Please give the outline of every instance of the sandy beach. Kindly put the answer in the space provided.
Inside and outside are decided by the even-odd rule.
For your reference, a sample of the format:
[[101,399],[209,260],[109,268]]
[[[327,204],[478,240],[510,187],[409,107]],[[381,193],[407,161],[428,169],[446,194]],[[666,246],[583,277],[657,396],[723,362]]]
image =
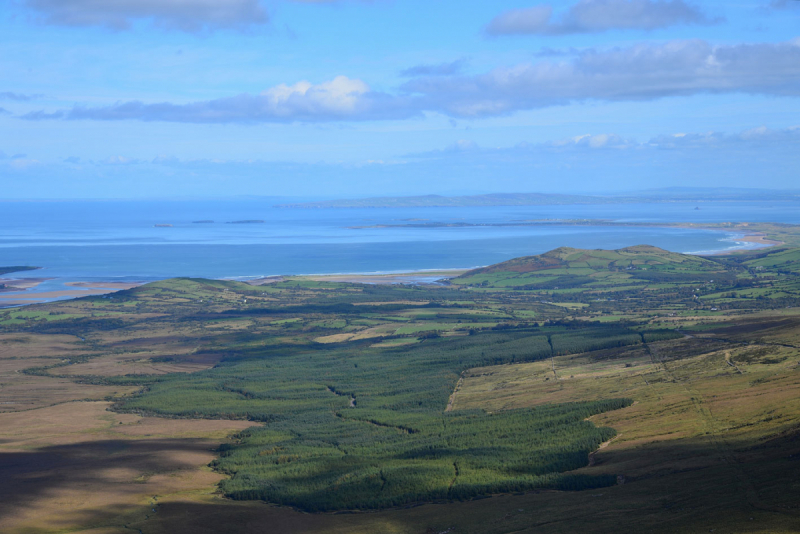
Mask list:
[[[146,282],[90,281],[74,281],[64,282],[62,287],[49,291],[36,290],[42,283],[54,279],[50,278],[0,278],[0,284],[5,284],[6,288],[0,290],[0,308],[47,302],[56,300],[106,294],[139,286]],[[303,278],[314,281],[384,285],[395,284],[436,284],[438,280],[458,276],[470,269],[442,269],[440,270],[425,270],[400,273],[346,273],[290,276],[293,278]],[[753,243],[763,248],[783,245],[783,242],[770,239],[762,232],[752,232],[736,238],[737,242]],[[255,286],[285,281],[289,276],[269,276],[261,278],[247,280],[244,282]],[[719,251],[708,255],[729,255],[741,251],[741,249]],[[716,230],[720,228],[705,228]]]
[[288,278],[301,278],[315,281],[326,282],[355,283],[384,285],[389,284],[431,284],[441,279],[458,276],[468,271],[470,269],[443,269],[441,270],[430,270],[412,271],[401,273],[344,273],[309,275],[275,276],[246,280],[245,283],[256,286],[285,281]]
[[94,282],[77,281],[73,282],[67,282],[63,285],[90,290],[106,290],[115,291],[129,289],[143,284],[145,282]]
[[0,278],[0,285],[5,285],[6,287],[0,290],[0,296],[4,292],[10,292],[20,290],[27,290],[36,287],[45,281],[50,280],[50,278]]
[[785,244],[784,242],[768,239],[765,234],[759,233],[757,234],[749,234],[739,239],[739,241],[750,242],[755,243],[762,244],[766,246],[777,246]]
[[[765,248],[783,245],[784,242],[768,239],[764,233],[754,233],[752,234],[747,234],[741,237],[736,238],[737,242],[755,243]],[[719,251],[708,255],[713,256],[729,255],[747,250],[753,250],[751,249],[734,249],[732,250],[727,250]]]
[[351,283],[374,284],[380,285],[385,284],[430,284],[435,282],[440,279],[458,276],[468,271],[468,269],[449,269],[438,271],[420,271],[405,273],[373,274],[361,274],[357,273],[349,274],[320,275],[304,276],[304,278],[316,281]]
[[39,303],[68,298],[77,298],[85,296],[101,295],[132,288],[143,284],[145,282],[88,282],[84,281],[66,282],[64,285],[75,289],[65,289],[50,291],[29,291],[36,288],[43,282],[51,279],[0,279],[0,284],[7,284],[9,291],[0,292],[0,307],[16,306]]

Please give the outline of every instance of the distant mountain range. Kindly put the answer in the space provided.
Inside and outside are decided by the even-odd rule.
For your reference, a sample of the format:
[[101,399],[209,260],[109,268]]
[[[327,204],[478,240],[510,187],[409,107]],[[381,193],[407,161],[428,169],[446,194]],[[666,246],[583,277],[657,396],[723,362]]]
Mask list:
[[499,206],[605,204],[664,202],[683,202],[740,201],[751,200],[774,201],[800,201],[800,191],[722,188],[667,188],[643,191],[621,195],[580,195],[529,193],[505,193],[459,196],[424,195],[419,196],[378,197],[359,199],[347,199],[287,204],[280,204],[274,207],[283,208],[323,209],[328,208],[400,208],[423,207],[466,207]]

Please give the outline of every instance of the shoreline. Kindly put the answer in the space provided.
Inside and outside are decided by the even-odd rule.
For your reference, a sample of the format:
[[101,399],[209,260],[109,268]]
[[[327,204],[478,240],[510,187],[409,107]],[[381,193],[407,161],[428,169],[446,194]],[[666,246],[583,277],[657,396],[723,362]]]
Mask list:
[[440,285],[437,281],[453,276],[457,276],[479,267],[469,268],[433,270],[425,270],[396,273],[357,273],[345,274],[347,273],[324,275],[297,275],[300,277],[314,281],[322,281],[346,283],[356,283],[382,285],[399,284],[406,283],[424,285]]
[[[22,277],[6,278],[0,277],[0,284],[14,284],[0,291],[0,309],[4,309],[90,296],[103,295],[140,286],[156,280],[129,282],[121,282],[113,280],[72,280],[61,282],[61,288],[37,290],[41,284],[60,278]],[[323,273],[230,277],[216,278],[220,280],[234,281],[256,286],[279,282],[291,278],[301,278],[313,281],[340,283],[356,283],[380,285],[396,284],[439,285],[438,280],[459,275],[482,266],[470,267],[408,270],[342,273]],[[746,233],[745,229],[722,228],[709,226],[689,224],[664,225],[666,227],[678,227],[716,231],[731,235],[731,240],[735,245],[729,248],[713,251],[686,252],[685,254],[700,256],[722,256],[765,249],[786,244],[784,242],[768,238],[763,232]],[[752,243],[755,247],[735,246],[740,243]]]
[[[10,291],[0,292],[0,309],[18,307],[27,305],[69,300],[86,296],[92,296],[108,294],[142,285],[148,282],[121,282],[99,281],[69,281],[62,284],[65,288],[39,291],[35,290],[44,282],[59,279],[53,278],[45,279],[31,279],[25,283],[19,283],[25,279],[14,279],[15,286]],[[11,280],[0,278],[0,284]]]
[[[277,275],[249,278],[221,278],[220,280],[241,282],[256,286],[279,282],[291,278],[301,278],[316,281],[343,282],[358,283],[402,283],[402,280],[407,280],[412,278],[437,280],[462,274],[470,270],[481,268],[483,266],[472,266],[474,267],[462,268],[422,269],[412,270],[382,271],[362,272],[312,273]],[[388,281],[397,279],[395,282]]]
[[762,234],[749,234],[735,240],[738,242],[743,242],[754,243],[761,246],[754,248],[740,248],[716,252],[708,255],[715,256],[722,256],[734,254],[742,252],[758,250],[762,250],[773,247],[784,245],[784,242],[768,239],[766,235]]
[[785,245],[785,242],[769,239],[765,234],[761,233],[755,234],[748,234],[737,241],[755,242],[754,243],[762,244],[766,247]]
[[[727,249],[705,253],[692,253],[693,255],[704,256],[724,256],[733,254],[751,252],[779,246],[786,244],[785,242],[770,239],[763,233],[759,233],[742,234],[737,234],[731,239],[735,243],[752,243],[757,246],[751,247],[732,247]],[[709,230],[716,230],[728,233],[735,233],[729,230],[722,230],[711,228],[706,228]]]

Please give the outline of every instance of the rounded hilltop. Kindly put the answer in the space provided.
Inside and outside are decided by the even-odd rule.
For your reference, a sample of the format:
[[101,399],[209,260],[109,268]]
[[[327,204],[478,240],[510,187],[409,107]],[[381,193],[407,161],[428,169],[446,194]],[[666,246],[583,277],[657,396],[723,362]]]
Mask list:
[[[648,271],[670,276],[717,272],[723,269],[718,262],[697,256],[672,252],[650,245],[637,245],[614,250],[590,250],[567,247],[560,247],[539,255],[520,257],[508,261],[469,271],[449,281],[456,285],[473,285],[505,287],[541,287],[541,283],[555,288],[586,286],[600,282],[610,271],[626,273],[625,278],[645,276],[639,271]],[[647,275],[651,278],[657,275]]]

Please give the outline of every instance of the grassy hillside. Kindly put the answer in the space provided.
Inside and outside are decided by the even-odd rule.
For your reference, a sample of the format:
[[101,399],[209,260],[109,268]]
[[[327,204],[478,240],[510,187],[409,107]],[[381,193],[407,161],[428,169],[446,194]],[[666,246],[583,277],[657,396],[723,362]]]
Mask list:
[[696,256],[670,252],[659,248],[647,245],[639,245],[616,250],[587,250],[562,247],[540,255],[517,258],[487,267],[476,269],[463,275],[458,279],[466,279],[481,274],[514,273],[524,274],[545,271],[549,274],[592,274],[603,271],[642,270],[653,270],[664,272],[692,273],[723,270],[718,263]]
[[8,266],[6,267],[0,266],[0,276],[11,273],[27,271],[40,269],[40,267],[26,266]]
[[[781,248],[728,258],[696,258],[641,245],[616,251],[557,250],[467,273],[447,286],[384,286],[289,278],[265,285],[183,278],[167,280],[108,295],[0,311],[0,361],[2,410],[31,412],[82,399],[112,399],[119,421],[159,417],[177,420],[250,421],[253,425],[223,445],[211,466],[222,476],[221,493],[240,502],[256,499],[309,511],[384,510],[367,515],[298,515],[286,508],[248,507],[217,498],[212,508],[172,496],[176,516],[154,502],[138,520],[124,519],[143,531],[212,531],[219,518],[245,513],[254,523],[292,521],[294,531],[326,532],[423,531],[511,532],[537,525],[537,530],[602,532],[619,527],[667,532],[669,517],[689,531],[714,529],[703,520],[712,516],[728,528],[744,514],[769,523],[762,531],[780,531],[793,518],[790,458],[796,443],[796,378],[800,333],[800,273],[797,250]],[[58,509],[57,492],[24,492],[45,460],[62,449],[43,449],[28,463],[9,457],[11,464],[29,466],[12,483],[26,499]],[[471,501],[465,509],[459,502],[503,493],[495,502]],[[448,503],[435,508],[396,508],[426,502]],[[603,495],[614,496],[612,509],[597,504]],[[98,471],[114,469],[99,459]],[[51,483],[66,489],[69,479]],[[76,419],[90,411],[73,409]],[[172,441],[164,451],[181,447]]]
[[431,338],[415,345],[370,347],[370,343],[358,342],[329,347],[280,345],[275,347],[250,348],[240,343],[235,362],[193,375],[146,378],[122,378],[110,383],[147,385],[147,392],[120,403],[119,410],[179,417],[240,418],[266,423],[266,427],[241,434],[239,446],[225,452],[216,465],[233,478],[222,485],[228,495],[237,499],[262,499],[312,510],[378,508],[431,500],[468,498],[491,492],[523,491],[538,488],[578,489],[615,484],[615,477],[578,477],[558,475],[586,464],[589,452],[614,435],[612,430],[583,423],[587,416],[629,404],[625,399],[549,406],[546,410],[524,410],[491,415],[481,411],[442,413],[461,372],[478,365],[534,360],[591,349],[642,343],[642,333],[611,327],[572,330],[558,327],[507,332],[484,332],[470,336]]
[[714,283],[718,286],[730,286],[736,283],[739,272],[745,270],[740,266],[726,265],[721,262],[695,256],[669,252],[652,246],[641,245],[617,250],[585,250],[563,247],[540,255],[519,258],[487,267],[473,270],[450,280],[451,284],[464,287],[548,291],[562,295],[593,295],[597,298],[615,298],[616,294],[625,293],[627,297],[647,298],[659,293],[669,292],[673,301],[677,296],[674,291],[699,283]]

